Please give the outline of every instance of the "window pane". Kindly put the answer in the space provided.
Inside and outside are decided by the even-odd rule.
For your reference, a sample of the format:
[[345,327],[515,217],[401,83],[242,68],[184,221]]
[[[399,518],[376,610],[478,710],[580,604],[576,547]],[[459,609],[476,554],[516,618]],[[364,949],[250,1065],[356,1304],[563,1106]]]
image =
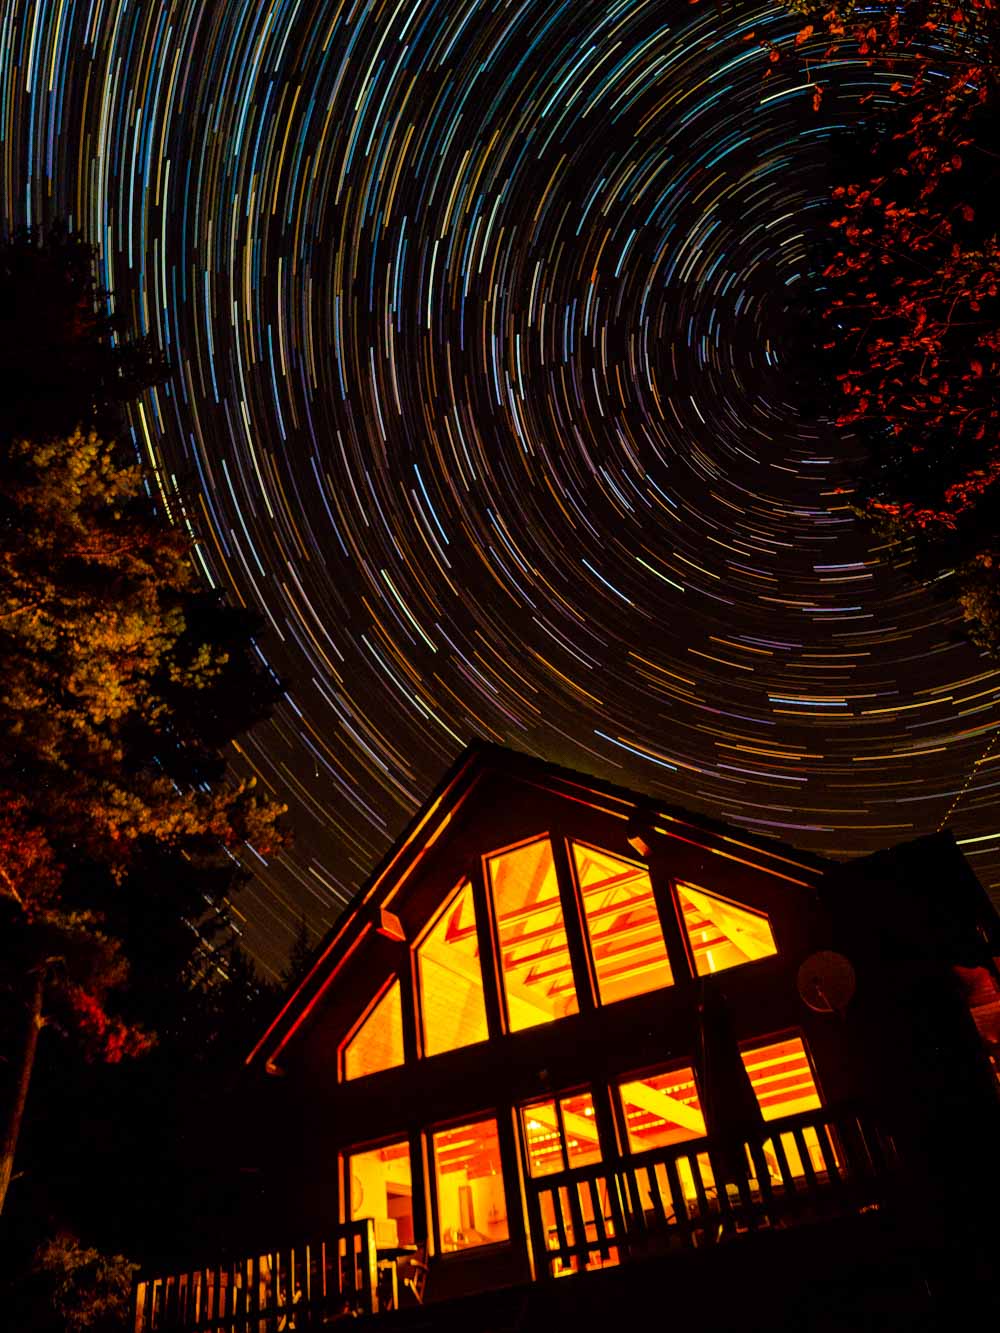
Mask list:
[[601,1161],[601,1155],[592,1096],[588,1091],[562,1099],[560,1105],[565,1135],[568,1164],[571,1168]]
[[650,1148],[668,1145],[705,1136],[706,1130],[692,1068],[684,1068],[620,1084],[620,1092],[625,1120],[629,1150],[634,1153]]
[[507,1240],[508,1225],[496,1120],[491,1119],[467,1126],[438,1132],[433,1135],[434,1171],[442,1252],[447,1252]]
[[413,1243],[412,1183],[408,1142],[403,1141],[352,1155],[348,1158],[347,1190],[351,1219],[374,1218],[377,1249]]
[[588,1091],[560,1099],[558,1115],[555,1100],[536,1102],[522,1108],[521,1113],[528,1158],[529,1173],[533,1177],[553,1174],[565,1169],[600,1161],[601,1155],[592,1096]]
[[344,1080],[350,1080],[403,1064],[404,1060],[400,985],[397,980],[377,1002],[344,1047],[343,1056]]
[[765,1120],[771,1120],[808,1110],[820,1108],[822,1104],[816,1087],[803,1041],[797,1036],[772,1044],[741,1052],[743,1061]]
[[529,1174],[534,1177],[556,1173],[564,1169],[564,1160],[561,1136],[559,1132],[555,1101],[547,1101],[524,1107],[521,1112],[528,1158]]
[[698,975],[707,975],[765,957],[775,955],[777,951],[767,916],[748,907],[729,902],[687,883],[677,883],[677,890],[683,914],[683,920],[691,945]]
[[510,1031],[517,1031],[575,1013],[578,1007],[551,847],[547,838],[490,858],[488,864],[500,945],[502,976]]
[[471,884],[464,882],[456,891],[432,923],[417,950],[423,1032],[423,1053],[428,1056],[485,1040],[488,1036]]
[[645,869],[588,846],[573,843],[573,851],[593,963],[597,977],[600,1000],[605,1004],[671,985],[673,980],[648,873]]

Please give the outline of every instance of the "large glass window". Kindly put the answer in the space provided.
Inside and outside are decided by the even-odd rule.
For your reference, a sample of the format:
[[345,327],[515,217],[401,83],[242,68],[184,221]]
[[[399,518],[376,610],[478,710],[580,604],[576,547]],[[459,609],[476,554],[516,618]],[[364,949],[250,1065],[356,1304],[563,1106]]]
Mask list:
[[636,1153],[651,1148],[669,1145],[705,1136],[706,1129],[693,1069],[685,1067],[625,1082],[618,1086],[625,1123],[629,1152]]
[[551,845],[546,837],[487,859],[500,951],[500,965],[509,1029],[514,1032],[551,1021],[577,1011],[577,1000]]
[[527,1153],[529,1173],[533,1178],[600,1161],[601,1157],[593,1100],[588,1091],[557,1099],[533,1102],[520,1109]]
[[600,1001],[605,1004],[671,985],[673,979],[647,869],[574,841],[572,848]]
[[403,1064],[404,1058],[400,984],[395,980],[374,1002],[342,1049],[343,1079],[350,1080]]
[[802,1039],[796,1036],[740,1052],[760,1107],[763,1118],[767,1121],[818,1108],[822,1105],[813,1076],[808,1056]]
[[767,915],[751,908],[730,902],[691,884],[679,882],[676,886],[685,928],[690,942],[697,974],[703,976],[775,954],[777,950]]
[[384,1249],[413,1243],[412,1177],[408,1142],[404,1140],[350,1155],[347,1159],[347,1195],[350,1219],[355,1220],[365,1218],[374,1218],[376,1247]]
[[[779,1041],[742,1051],[742,1058],[765,1121],[773,1121],[802,1112],[820,1108],[822,1104],[815,1082],[805,1045],[801,1037],[789,1037]],[[802,1128],[803,1140],[813,1169],[819,1173],[826,1169],[818,1134],[826,1130],[807,1125]],[[802,1157],[793,1134],[785,1131],[780,1137],[792,1176],[804,1175]],[[765,1156],[773,1178],[780,1178],[780,1166],[774,1151],[773,1142],[769,1139],[764,1146]]]
[[447,1252],[508,1240],[508,1222],[496,1119],[486,1119],[468,1125],[435,1132],[432,1137],[436,1196],[441,1251]]
[[417,953],[424,1054],[428,1056],[486,1040],[488,1035],[471,883],[466,881],[458,887],[431,923],[417,947]]

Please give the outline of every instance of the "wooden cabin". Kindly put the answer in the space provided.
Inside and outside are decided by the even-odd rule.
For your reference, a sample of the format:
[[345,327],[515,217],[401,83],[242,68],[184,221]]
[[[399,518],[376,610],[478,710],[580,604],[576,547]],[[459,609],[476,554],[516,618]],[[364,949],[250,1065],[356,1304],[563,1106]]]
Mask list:
[[[194,1329],[229,1333],[315,1327],[359,1317],[386,1328],[522,1329],[632,1317],[653,1303],[709,1328],[796,1326],[859,1327],[858,1311],[886,1304],[904,1328],[973,1287],[989,1247],[999,1177],[996,1053],[1000,1046],[1000,931],[996,913],[949,835],[936,835],[843,866],[502,748],[475,744],[462,756],[319,948],[312,968],[251,1051],[238,1121],[260,1182],[259,1206],[234,1219],[228,1254],[202,1254],[143,1275],[136,1288],[135,1330]],[[818,1302],[845,1322],[810,1322]]]

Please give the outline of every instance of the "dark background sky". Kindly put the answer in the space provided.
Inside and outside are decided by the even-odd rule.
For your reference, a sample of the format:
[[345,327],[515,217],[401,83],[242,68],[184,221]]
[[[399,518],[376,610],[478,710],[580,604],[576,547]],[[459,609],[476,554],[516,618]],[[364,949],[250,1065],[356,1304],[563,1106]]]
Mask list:
[[257,872],[239,903],[247,945],[269,971],[280,969],[301,912],[323,931],[468,738],[496,739],[826,854],[851,855],[937,828],[948,815],[986,886],[1000,887],[999,750],[988,749],[1000,708],[1000,673],[958,637],[956,612],[863,535],[847,508],[852,441],[816,418],[807,380],[821,371],[804,330],[802,304],[819,284],[808,258],[829,178],[830,139],[871,77],[861,65],[841,71],[818,115],[801,70],[764,80],[757,38],[795,29],[771,6],[628,0],[285,0],[249,5],[243,0],[0,0],[0,187],[8,223],[66,217],[98,245],[116,306],[164,346],[176,373],[134,413],[135,441],[173,518],[198,532],[204,577],[266,618],[261,654],[291,684],[286,705],[244,742],[236,762],[290,804],[296,848]]

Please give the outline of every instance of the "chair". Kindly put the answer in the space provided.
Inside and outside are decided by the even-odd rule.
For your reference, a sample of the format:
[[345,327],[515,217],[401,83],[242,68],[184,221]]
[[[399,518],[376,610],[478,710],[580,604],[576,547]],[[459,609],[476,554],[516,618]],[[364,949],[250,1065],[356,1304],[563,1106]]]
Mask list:
[[417,1305],[423,1305],[428,1269],[426,1244],[420,1244],[412,1255],[402,1256],[398,1262],[398,1274],[401,1303],[403,1291],[407,1292]]

